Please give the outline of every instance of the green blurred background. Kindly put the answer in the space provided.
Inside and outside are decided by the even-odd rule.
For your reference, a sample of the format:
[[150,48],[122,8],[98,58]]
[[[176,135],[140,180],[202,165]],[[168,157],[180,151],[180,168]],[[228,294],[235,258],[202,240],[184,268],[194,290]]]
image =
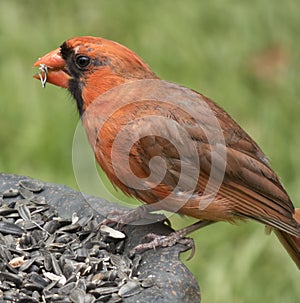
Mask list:
[[[1,89],[0,148],[0,170],[8,173],[23,174],[46,181],[65,184],[73,188],[77,188],[72,165],[72,141],[78,118],[75,105],[65,91],[50,85],[43,91],[40,83],[32,78],[34,71],[31,66],[38,57],[55,48],[68,38],[79,35],[102,36],[122,43],[139,54],[161,78],[183,84],[207,95],[228,111],[259,144],[271,160],[273,167],[277,171],[296,205],[300,206],[300,118],[300,16],[300,5],[298,0],[241,0],[179,1],[175,0],[155,1],[100,1],[32,1],[0,0],[0,83]],[[274,235],[266,236],[262,225],[255,223],[242,224],[238,226],[220,223],[193,233],[197,247],[196,256],[186,264],[198,280],[202,291],[203,302],[217,303],[268,302],[300,302],[300,278],[298,270],[282,248]],[[173,215],[172,222],[175,228],[183,227],[193,221]]]

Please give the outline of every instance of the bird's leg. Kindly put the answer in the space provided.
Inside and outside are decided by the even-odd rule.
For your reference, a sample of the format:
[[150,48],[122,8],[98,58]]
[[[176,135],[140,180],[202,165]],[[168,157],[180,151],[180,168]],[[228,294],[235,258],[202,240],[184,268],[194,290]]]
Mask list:
[[158,247],[169,247],[173,246],[177,243],[182,244],[187,246],[192,250],[191,254],[187,260],[191,259],[193,257],[195,250],[194,240],[191,238],[185,238],[188,234],[198,229],[202,228],[216,222],[207,220],[202,220],[172,233],[166,236],[162,235],[159,235],[151,233],[145,236],[152,241],[138,245],[134,248],[132,253],[144,251],[150,249],[154,249]]
[[[115,210],[109,214],[109,218],[107,218],[100,223],[100,225],[117,224],[127,224],[146,218],[150,212],[158,210],[158,208],[153,204],[145,204],[147,205],[142,205],[132,210]],[[166,217],[162,214],[154,214],[149,218],[155,222],[163,221],[167,220],[167,221],[169,225],[169,222]]]

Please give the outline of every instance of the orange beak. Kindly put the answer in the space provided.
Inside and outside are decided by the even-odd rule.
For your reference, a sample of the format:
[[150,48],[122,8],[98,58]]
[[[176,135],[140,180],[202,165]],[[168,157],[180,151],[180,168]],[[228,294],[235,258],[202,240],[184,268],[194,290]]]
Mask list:
[[41,72],[33,76],[35,78],[40,80],[45,79],[45,83],[46,82],[65,88],[69,88],[69,81],[71,77],[67,71],[66,64],[65,60],[61,57],[60,48],[58,48],[40,58],[34,63],[33,67],[40,67]]

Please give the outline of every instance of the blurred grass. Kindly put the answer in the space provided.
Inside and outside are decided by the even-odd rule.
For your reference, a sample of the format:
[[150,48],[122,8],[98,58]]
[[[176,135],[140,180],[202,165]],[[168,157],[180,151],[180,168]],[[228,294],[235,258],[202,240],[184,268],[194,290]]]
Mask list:
[[[124,44],[138,53],[161,78],[183,84],[201,92],[215,100],[233,116],[257,141],[271,160],[296,205],[300,206],[300,138],[299,134],[300,126],[300,44],[299,40],[300,18],[300,6],[298,0],[206,1],[123,1],[119,0],[105,1],[32,1],[1,0],[0,5],[0,84],[1,88],[0,151],[0,170],[9,173],[22,174],[48,181],[77,187],[72,166],[72,141],[78,118],[74,104],[65,91],[49,85],[43,91],[39,82],[32,79],[33,71],[31,67],[36,58],[57,47],[68,38],[79,35],[102,36]],[[186,264],[197,278],[202,290],[203,302],[217,303],[226,302],[238,303],[247,302],[298,302],[300,298],[299,273],[274,236],[264,236],[264,227],[254,223],[243,224],[238,227],[220,223],[193,233],[197,246],[196,256]],[[178,228],[188,224],[189,220],[173,216],[174,226]]]

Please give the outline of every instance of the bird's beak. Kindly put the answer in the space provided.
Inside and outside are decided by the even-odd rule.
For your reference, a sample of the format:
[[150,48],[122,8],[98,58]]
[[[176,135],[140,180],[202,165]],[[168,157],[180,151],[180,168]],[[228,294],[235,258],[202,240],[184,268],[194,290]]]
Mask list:
[[71,78],[67,70],[65,60],[62,58],[59,47],[40,58],[34,63],[33,67],[39,67],[40,71],[38,74],[34,75],[34,78],[41,80],[44,87],[46,82],[65,88],[69,88],[69,81]]

